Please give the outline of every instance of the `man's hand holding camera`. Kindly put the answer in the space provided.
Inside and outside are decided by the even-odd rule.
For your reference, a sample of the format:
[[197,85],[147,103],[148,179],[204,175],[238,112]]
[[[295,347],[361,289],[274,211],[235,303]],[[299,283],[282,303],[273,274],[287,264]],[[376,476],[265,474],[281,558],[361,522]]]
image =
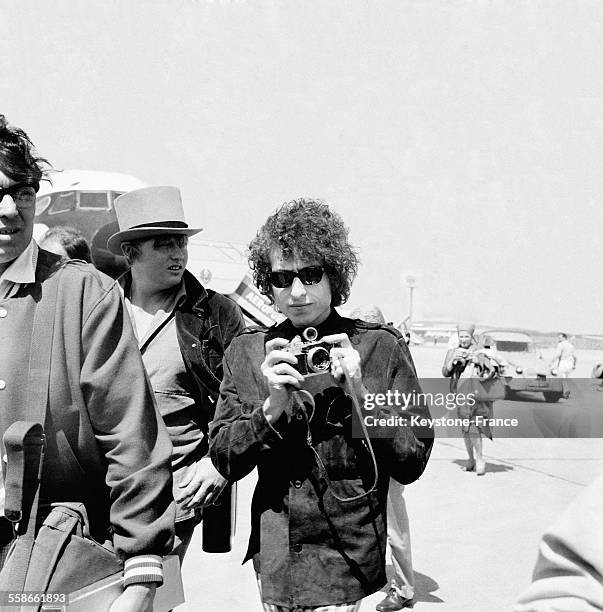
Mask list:
[[367,391],[362,382],[361,361],[360,354],[353,348],[348,336],[344,333],[324,337],[323,341],[336,345],[330,350],[331,364],[331,374],[340,387],[348,392],[353,392],[358,402],[362,400]]
[[260,368],[268,384],[270,393],[264,404],[263,409],[266,420],[271,424],[280,418],[283,411],[289,408],[291,404],[290,397],[293,389],[299,389],[304,378],[294,367],[297,363],[297,358],[290,352],[283,349],[290,343],[284,338],[274,338],[266,343],[266,357],[262,363]]
[[[283,411],[289,412],[291,404],[291,394],[295,389],[299,389],[304,380],[304,376],[296,368],[298,361],[296,355],[286,348],[290,343],[282,338],[275,338],[266,343],[266,357],[261,366],[261,370],[269,386],[270,394],[263,407],[264,415],[269,423],[273,423],[282,415]],[[367,391],[362,384],[361,361],[359,353],[353,348],[348,336],[344,334],[337,334],[323,337],[321,342],[334,345],[329,352],[330,362],[329,371],[339,386],[349,393],[353,393],[360,402]]]

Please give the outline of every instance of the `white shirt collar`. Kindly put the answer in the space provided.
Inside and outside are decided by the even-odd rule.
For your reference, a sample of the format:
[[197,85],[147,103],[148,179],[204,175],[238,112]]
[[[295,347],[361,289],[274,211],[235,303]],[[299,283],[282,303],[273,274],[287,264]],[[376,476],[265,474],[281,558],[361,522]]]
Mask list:
[[18,284],[26,284],[35,282],[35,275],[38,253],[38,247],[33,238],[26,248],[8,267],[0,276],[0,282],[6,281]]

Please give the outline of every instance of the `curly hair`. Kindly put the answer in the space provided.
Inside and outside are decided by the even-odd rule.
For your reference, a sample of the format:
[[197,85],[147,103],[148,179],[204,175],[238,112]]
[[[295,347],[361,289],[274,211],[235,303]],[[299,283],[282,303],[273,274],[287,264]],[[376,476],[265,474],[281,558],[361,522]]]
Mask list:
[[329,279],[332,296],[332,306],[339,306],[348,300],[352,283],[357,273],[359,260],[356,250],[351,246],[348,240],[349,231],[340,216],[329,208],[327,204],[320,200],[301,198],[283,204],[275,213],[268,218],[249,245],[248,254],[249,264],[253,272],[254,282],[258,289],[273,302],[272,287],[268,275],[272,271],[270,256],[275,250],[285,258],[297,255],[301,259],[321,262]]
[[43,165],[51,165],[44,158],[38,157],[34,154],[35,148],[31,140],[23,130],[9,124],[4,115],[0,114],[0,170],[9,178],[14,181],[31,185],[38,191],[40,182],[45,176],[47,171]]

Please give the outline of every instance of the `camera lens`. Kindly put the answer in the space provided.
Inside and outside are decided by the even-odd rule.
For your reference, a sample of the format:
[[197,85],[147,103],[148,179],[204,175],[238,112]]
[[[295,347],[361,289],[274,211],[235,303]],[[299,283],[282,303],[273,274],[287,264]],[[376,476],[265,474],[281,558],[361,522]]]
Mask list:
[[330,365],[330,357],[329,352],[326,348],[318,346],[309,350],[307,354],[307,361],[309,369],[314,372],[321,372],[329,369]]
[[318,335],[317,329],[313,327],[309,327],[304,330],[302,334],[305,340],[311,342],[315,341],[317,339]]

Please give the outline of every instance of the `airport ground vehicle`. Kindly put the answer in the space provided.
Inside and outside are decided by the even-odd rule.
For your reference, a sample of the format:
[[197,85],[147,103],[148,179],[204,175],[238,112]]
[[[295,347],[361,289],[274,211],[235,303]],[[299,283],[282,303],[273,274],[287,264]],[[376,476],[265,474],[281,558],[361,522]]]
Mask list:
[[517,331],[493,330],[485,330],[480,333],[480,341],[488,337],[491,341],[490,345],[505,362],[505,366],[502,374],[504,379],[507,397],[511,398],[516,392],[541,392],[547,402],[557,402],[563,395],[562,380],[552,375],[547,363],[535,346],[532,337],[524,332]]

